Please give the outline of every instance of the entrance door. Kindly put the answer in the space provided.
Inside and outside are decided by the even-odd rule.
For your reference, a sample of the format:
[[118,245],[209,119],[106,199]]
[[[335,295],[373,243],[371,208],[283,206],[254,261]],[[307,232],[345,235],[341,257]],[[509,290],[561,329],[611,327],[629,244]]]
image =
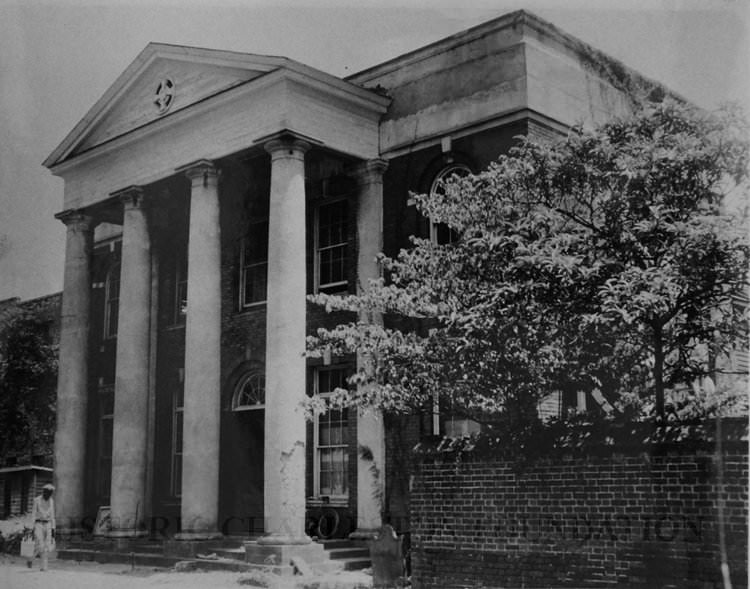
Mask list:
[[226,535],[259,535],[263,533],[264,499],[264,417],[263,394],[264,384],[262,376],[251,374],[239,382],[232,403],[231,410],[224,413],[224,421],[222,429],[221,468],[220,484],[221,488],[220,517],[221,532]]

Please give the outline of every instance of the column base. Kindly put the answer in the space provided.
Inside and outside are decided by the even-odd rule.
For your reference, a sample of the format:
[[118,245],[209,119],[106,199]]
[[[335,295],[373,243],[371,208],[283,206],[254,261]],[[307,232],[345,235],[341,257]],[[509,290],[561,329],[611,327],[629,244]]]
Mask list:
[[138,538],[145,537],[149,534],[147,530],[137,529],[111,529],[104,535],[109,538],[117,539]]
[[305,535],[297,537],[281,534],[273,534],[273,533],[261,537],[257,540],[257,544],[269,546],[281,546],[304,545],[311,544],[312,540],[309,536]]
[[223,538],[223,534],[217,531],[183,531],[175,534],[174,539],[177,540],[182,541],[213,540]]
[[380,533],[381,529],[380,527],[376,528],[359,528],[349,534],[349,539],[356,540],[372,540],[378,537]]
[[258,541],[249,541],[244,543],[245,555],[245,561],[249,564],[258,565],[267,571],[284,576],[295,574],[295,571],[303,574],[332,572],[340,568],[340,564],[330,560],[322,544],[315,543],[311,541],[307,543],[271,544],[262,544]]
[[56,542],[59,546],[63,546],[66,543],[77,539],[82,540],[89,540],[92,536],[92,530],[77,526],[79,527],[63,527],[57,526],[55,532],[55,538]]

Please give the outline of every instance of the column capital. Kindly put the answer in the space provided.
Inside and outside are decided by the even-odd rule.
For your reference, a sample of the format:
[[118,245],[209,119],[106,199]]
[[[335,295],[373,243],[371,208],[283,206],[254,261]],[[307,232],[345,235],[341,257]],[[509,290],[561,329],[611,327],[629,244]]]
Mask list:
[[288,130],[283,130],[279,132],[263,138],[257,141],[257,143],[262,143],[263,147],[273,158],[288,157],[303,159],[305,154],[312,146],[315,141],[311,139]]
[[389,163],[387,160],[380,158],[377,158],[358,163],[351,168],[351,172],[360,182],[365,183],[375,181],[382,181],[382,177],[388,167]]
[[142,187],[136,185],[132,185],[114,192],[109,196],[116,198],[123,203],[125,209],[135,209],[142,208],[144,203],[144,191]]
[[218,178],[219,172],[213,161],[206,159],[201,159],[176,169],[176,172],[180,173],[184,173],[187,178],[195,185],[196,180],[202,180],[204,187],[208,184],[209,180],[215,180]]
[[57,219],[64,223],[67,227],[80,230],[87,231],[93,230],[95,224],[93,217],[79,210],[73,209],[67,209],[54,215],[56,219]]

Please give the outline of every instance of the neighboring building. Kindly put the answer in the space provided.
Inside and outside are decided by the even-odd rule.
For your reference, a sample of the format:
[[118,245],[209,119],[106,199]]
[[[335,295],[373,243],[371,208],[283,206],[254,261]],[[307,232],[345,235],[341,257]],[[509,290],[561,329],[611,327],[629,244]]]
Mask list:
[[0,494],[2,501],[0,508],[0,519],[5,519],[15,516],[30,514],[34,497],[40,494],[43,486],[53,481],[52,468],[38,465],[26,465],[24,466],[12,466],[0,467]]
[[336,359],[327,364],[304,359],[305,335],[337,320],[305,301],[310,292],[355,293],[378,275],[377,252],[396,253],[413,234],[450,239],[415,210],[409,193],[430,191],[438,178],[457,172],[482,170],[523,136],[554,138],[580,121],[590,125],[630,111],[637,102],[664,89],[535,16],[520,11],[495,19],[342,80],[289,59],[150,43],[44,163],[65,182],[63,211],[57,216],[67,227],[55,472],[60,527],[78,528],[103,505],[111,505],[113,537],[139,534],[155,519],[187,539],[227,534],[262,534],[267,543],[304,543],[307,516],[328,505],[340,513],[339,533],[371,534],[385,516],[396,522],[408,516],[407,454],[421,434],[442,428],[455,432],[472,427],[428,415],[423,419],[377,418],[333,411],[308,424],[297,406],[307,393],[333,391],[356,366],[356,359]]
[[[42,426],[41,430],[32,430],[21,439],[15,439],[4,445],[0,460],[0,520],[30,512],[34,497],[40,493],[42,485],[52,482],[53,441]],[[28,313],[33,317],[35,326],[51,345],[55,345],[59,338],[61,293],[50,295],[26,301],[15,298],[0,301],[0,341],[7,337],[6,328],[11,316],[18,313]],[[46,394],[53,401],[56,383],[55,374],[51,373],[39,383],[39,398],[43,399]],[[0,348],[0,357],[4,352]],[[32,439],[25,439],[30,435]]]

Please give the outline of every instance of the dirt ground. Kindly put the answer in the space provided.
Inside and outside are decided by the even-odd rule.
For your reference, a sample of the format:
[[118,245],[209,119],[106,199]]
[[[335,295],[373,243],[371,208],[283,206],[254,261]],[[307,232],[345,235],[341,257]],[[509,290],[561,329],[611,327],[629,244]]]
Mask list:
[[[162,569],[132,568],[128,565],[116,564],[77,563],[69,561],[51,560],[49,570],[43,573],[39,569],[39,559],[35,560],[33,568],[28,570],[24,558],[2,555],[0,559],[0,588],[5,589],[143,589],[147,588],[222,589],[237,589],[243,587],[269,587],[273,589],[301,589],[312,587],[323,589],[357,589],[371,586],[371,576],[361,572],[346,572],[307,579],[298,577],[282,578],[260,573],[206,572],[176,572]],[[253,579],[253,584],[240,584],[241,579]]]

